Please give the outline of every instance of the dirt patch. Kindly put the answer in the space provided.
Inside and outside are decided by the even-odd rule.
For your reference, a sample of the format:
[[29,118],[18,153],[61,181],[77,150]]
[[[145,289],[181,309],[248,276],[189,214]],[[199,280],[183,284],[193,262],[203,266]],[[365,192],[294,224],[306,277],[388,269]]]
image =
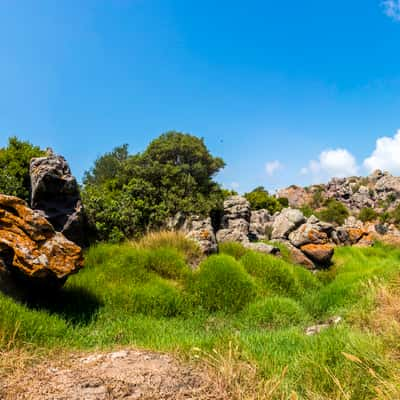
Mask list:
[[206,372],[192,365],[180,363],[170,355],[129,349],[108,353],[75,354],[64,359],[56,361],[50,360],[7,378],[0,385],[0,400],[18,399],[45,400],[77,400],[142,399],[151,400],[210,399],[217,400],[227,398],[212,380]]

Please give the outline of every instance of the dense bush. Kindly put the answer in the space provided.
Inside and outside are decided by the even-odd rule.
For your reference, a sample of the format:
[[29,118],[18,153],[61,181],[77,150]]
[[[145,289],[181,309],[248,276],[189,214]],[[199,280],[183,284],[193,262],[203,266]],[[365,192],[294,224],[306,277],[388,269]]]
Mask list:
[[256,289],[253,281],[241,264],[232,257],[225,255],[214,255],[201,263],[199,271],[195,275],[191,287],[194,297],[199,304],[205,309],[212,312],[219,311],[235,312],[240,310],[254,298],[256,294]]
[[261,253],[250,252],[241,259],[241,262],[248,273],[260,279],[265,295],[276,294],[285,296],[296,296],[303,292],[299,282],[288,263],[273,256],[261,254]]
[[269,297],[248,305],[243,311],[243,319],[251,326],[258,326],[262,328],[270,328],[268,329],[287,327],[303,323],[309,319],[307,312],[293,299],[282,297]]
[[159,247],[161,248],[154,249],[148,252],[146,259],[146,268],[150,271],[156,272],[159,276],[169,279],[177,279],[181,278],[184,274],[188,272],[188,268],[186,264],[182,254],[177,250],[173,248],[167,247]]
[[16,196],[21,198],[28,202],[30,201],[30,181],[29,170],[30,160],[34,157],[39,157],[44,155],[44,151],[28,142],[19,140],[15,137],[11,137],[8,142],[8,146],[0,149],[0,193]]
[[168,217],[175,215],[178,211],[184,213],[209,214],[213,209],[222,208],[223,194],[219,186],[211,178],[225,165],[221,158],[211,156],[203,140],[191,135],[177,132],[168,132],[153,141],[143,153],[129,156],[126,145],[119,147],[97,159],[92,169],[85,174],[82,196],[89,219],[98,231],[98,240],[111,240],[116,241],[129,237],[138,236],[151,228],[158,228],[164,224]]
[[182,293],[175,287],[164,281],[155,279],[141,286],[137,287],[133,290],[131,298],[128,304],[129,311],[155,317],[173,317],[181,314],[184,312],[188,305],[184,300]]
[[261,186],[256,188],[252,191],[243,195],[249,202],[252,210],[267,209],[271,215],[278,211],[281,211],[286,203],[287,199],[282,198],[278,200],[276,197],[269,195],[268,191],[263,187]]
[[223,243],[219,243],[219,252],[222,254],[226,254],[231,256],[238,260],[248,252],[248,251],[241,243],[235,242],[227,242]]
[[367,207],[360,210],[360,212],[357,218],[363,222],[366,222],[376,220],[378,217],[378,213],[372,208]]
[[322,220],[328,222],[335,223],[338,225],[342,225],[347,217],[349,216],[349,212],[347,208],[346,208],[344,204],[334,199],[331,199],[326,202],[325,208],[320,211],[316,213],[316,216]]

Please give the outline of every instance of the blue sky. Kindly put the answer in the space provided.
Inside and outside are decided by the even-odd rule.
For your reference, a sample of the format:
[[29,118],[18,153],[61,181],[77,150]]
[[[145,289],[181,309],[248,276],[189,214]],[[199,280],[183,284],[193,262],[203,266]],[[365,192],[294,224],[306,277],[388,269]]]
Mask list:
[[80,178],[96,157],[122,143],[129,143],[131,152],[142,151],[151,140],[167,130],[179,130],[203,137],[213,154],[223,157],[228,165],[217,179],[226,186],[238,188],[241,193],[262,184],[271,190],[294,183],[305,184],[327,179],[333,175],[365,174],[378,166],[400,175],[400,82],[400,0],[272,1],[176,0],[2,0],[0,6],[0,88],[0,146],[5,145],[9,136],[14,135],[45,147],[50,146],[68,159],[75,174]]

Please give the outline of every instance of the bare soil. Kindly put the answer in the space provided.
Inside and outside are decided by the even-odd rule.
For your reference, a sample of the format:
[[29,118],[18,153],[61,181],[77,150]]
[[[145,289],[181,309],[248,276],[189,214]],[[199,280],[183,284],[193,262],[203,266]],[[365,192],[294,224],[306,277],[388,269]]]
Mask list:
[[227,398],[211,377],[203,370],[193,365],[180,362],[169,355],[139,350],[127,349],[108,353],[99,352],[87,354],[75,354],[55,360],[51,359],[7,377],[0,382],[0,400],[7,400],[16,399],[29,400],[98,400],[121,399],[172,400],[191,399],[218,400]]

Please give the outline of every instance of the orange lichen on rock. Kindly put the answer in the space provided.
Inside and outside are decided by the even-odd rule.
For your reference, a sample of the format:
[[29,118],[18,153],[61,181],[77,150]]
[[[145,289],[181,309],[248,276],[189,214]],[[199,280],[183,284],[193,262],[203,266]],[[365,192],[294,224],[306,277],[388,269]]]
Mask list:
[[71,274],[78,272],[83,265],[82,249],[67,239],[60,233],[55,232],[53,226],[39,213],[30,209],[24,201],[16,197],[0,194],[0,264],[2,268],[12,272],[18,272],[29,278],[43,280],[63,281]]
[[368,234],[367,232],[362,229],[356,228],[350,228],[347,230],[348,234],[350,243],[353,244],[357,243],[364,235]]
[[308,244],[301,246],[301,250],[312,260],[318,264],[329,264],[333,256],[334,252],[334,246],[327,244]]

